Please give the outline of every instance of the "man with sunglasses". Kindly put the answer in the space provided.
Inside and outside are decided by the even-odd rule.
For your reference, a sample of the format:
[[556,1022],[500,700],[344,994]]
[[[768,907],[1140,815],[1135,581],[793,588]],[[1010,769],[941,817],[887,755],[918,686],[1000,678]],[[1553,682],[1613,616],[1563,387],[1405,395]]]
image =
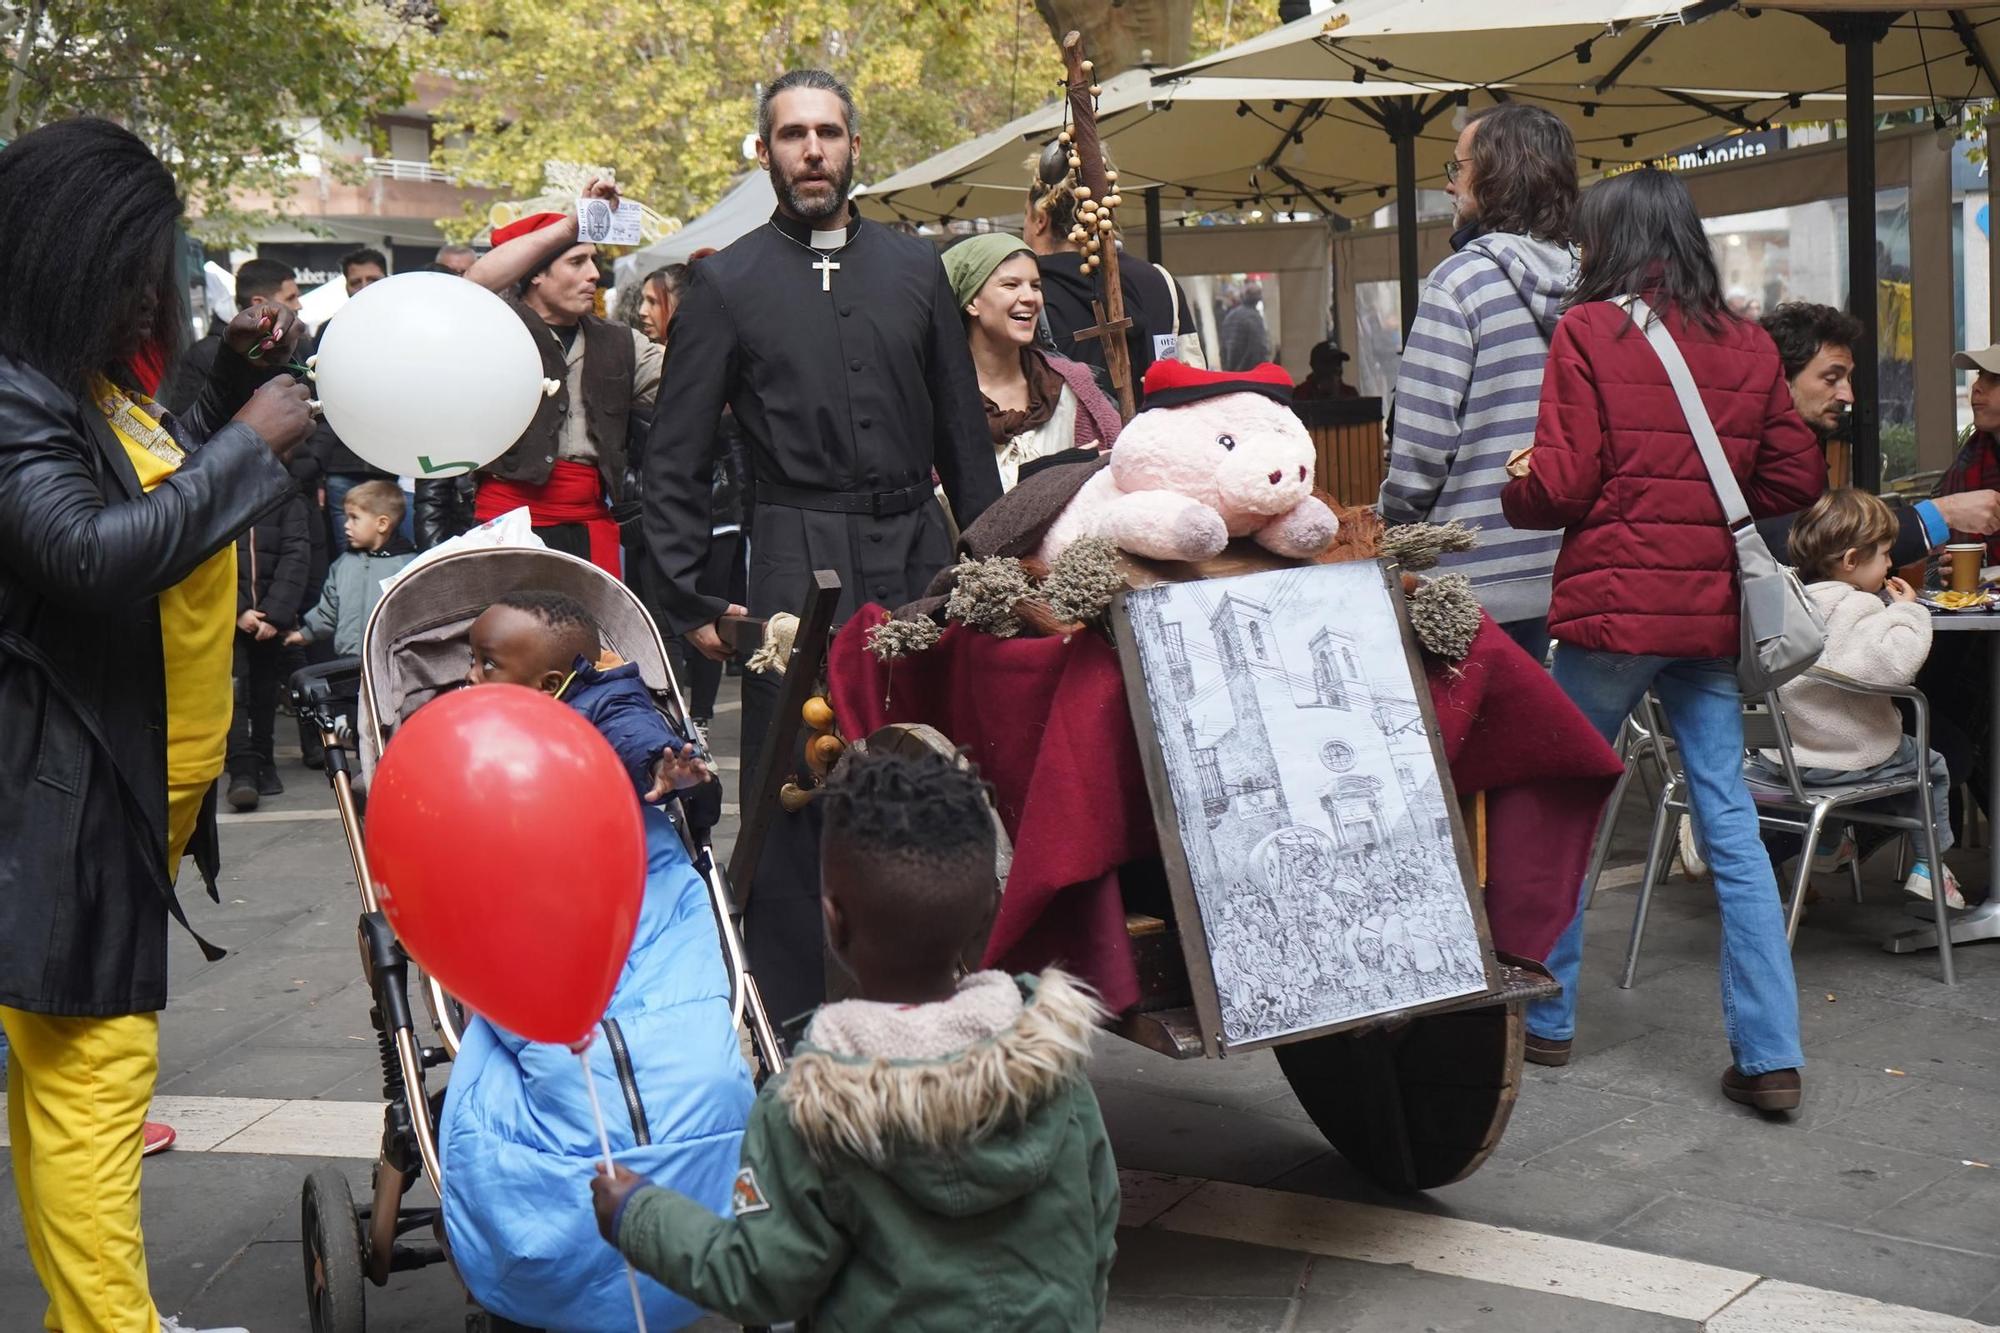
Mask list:
[[1514,531],[1505,521],[1498,498],[1510,455],[1532,445],[1548,342],[1577,268],[1569,230],[1578,195],[1575,149],[1570,132],[1553,112],[1510,101],[1468,118],[1445,170],[1454,209],[1453,253],[1430,274],[1405,346],[1394,395],[1390,463],[1378,504],[1391,523],[1460,521],[1480,532],[1476,549],[1443,558],[1452,571],[1467,575],[1484,609],[1538,662],[1546,654],[1550,575],[1562,534]]

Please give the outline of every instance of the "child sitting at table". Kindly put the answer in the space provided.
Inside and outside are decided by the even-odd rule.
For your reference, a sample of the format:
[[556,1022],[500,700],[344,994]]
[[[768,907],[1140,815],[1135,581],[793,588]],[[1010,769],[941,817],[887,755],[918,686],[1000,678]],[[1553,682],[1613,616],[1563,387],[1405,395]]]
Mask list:
[[640,1270],[705,1307],[748,1325],[812,1318],[812,1328],[849,1330],[949,1329],[956,1333],[1096,1331],[1104,1314],[1120,1199],[1114,1159],[1085,1068],[1100,1009],[1086,990],[1056,969],[1017,979],[993,970],[961,975],[959,956],[985,930],[997,903],[994,831],[983,782],[945,758],[849,752],[818,797],[825,822],[821,855],[826,941],[864,997],[823,1006],[791,1064],[765,1085],[750,1114],[729,1218],[625,1168],[593,1182],[599,1227]]
[[[623,1263],[594,1234],[586,1189],[599,1146],[583,1072],[567,1047],[533,1042],[474,1017],[453,1066],[437,1131],[443,1162],[442,1214],[454,1264],[472,1295],[486,1310],[521,1325],[564,1333],[632,1327],[632,1307]],[[729,1202],[754,1091],[732,1022],[730,990],[707,888],[665,811],[643,810],[648,871],[637,930],[589,1057],[616,1158],[672,1183],[715,1217]],[[708,768],[654,705],[636,667],[603,656],[599,627],[585,606],[562,594],[530,591],[502,596],[471,626],[468,686],[509,683],[542,690],[573,706],[604,735],[632,779],[636,798],[650,802],[708,779]],[[645,1279],[640,1292],[650,1329],[679,1329],[701,1316],[694,1304]]]
[[[1829,490],[1795,521],[1789,536],[1790,554],[1826,627],[1826,644],[1819,666],[1871,685],[1906,686],[1913,682],[1930,652],[1933,632],[1929,612],[1906,581],[1889,575],[1889,551],[1899,529],[1893,513],[1879,497],[1856,489]],[[1950,784],[1944,759],[1934,751],[1920,756],[1914,738],[1905,734],[1893,698],[1851,692],[1801,676],[1779,691],[1802,780],[1809,786],[1829,786],[1908,778],[1921,771],[1928,774],[1928,813],[1935,827],[1939,854],[1953,844],[1947,804]],[[1932,898],[1932,868],[1918,858],[1903,886],[1906,892],[1928,901]],[[1952,871],[1941,865],[1947,903],[1954,908],[1966,905]],[[1783,780],[1775,752],[1762,753],[1758,765]]]

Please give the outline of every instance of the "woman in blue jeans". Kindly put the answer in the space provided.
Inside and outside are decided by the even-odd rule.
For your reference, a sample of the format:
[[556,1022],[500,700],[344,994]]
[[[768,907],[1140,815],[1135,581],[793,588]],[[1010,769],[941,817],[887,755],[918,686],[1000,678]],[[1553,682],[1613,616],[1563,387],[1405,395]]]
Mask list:
[[[1726,1097],[1762,1110],[1792,1110],[1801,1100],[1797,995],[1777,889],[1742,772],[1744,752],[1735,669],[1739,638],[1736,560],[1719,502],[1662,362],[1616,297],[1640,295],[1678,344],[1750,508],[1759,517],[1798,510],[1824,489],[1824,465],[1811,432],[1795,411],[1774,344],[1760,328],[1727,312],[1708,239],[1686,188],[1667,172],[1644,169],[1602,181],[1584,196],[1576,221],[1582,257],[1578,283],[1552,341],[1533,447],[1502,492],[1503,511],[1514,528],[1565,530],[1553,577],[1550,623],[1557,681],[1609,741],[1648,688],[1656,691],[1680,748],[1691,802],[1711,868],[1722,920],[1721,997],[1733,1062],[1721,1078]],[[1528,1059],[1556,1066],[1569,1060],[1583,934],[1580,910],[1547,961],[1564,994],[1530,1008]]]

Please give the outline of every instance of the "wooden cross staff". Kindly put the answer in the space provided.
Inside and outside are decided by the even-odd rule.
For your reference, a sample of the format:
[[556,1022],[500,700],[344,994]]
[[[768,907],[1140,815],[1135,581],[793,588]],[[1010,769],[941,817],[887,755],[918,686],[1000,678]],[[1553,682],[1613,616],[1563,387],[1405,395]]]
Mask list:
[[[1075,332],[1076,340],[1101,338],[1108,372],[1117,394],[1121,418],[1130,421],[1136,410],[1130,358],[1125,333],[1133,324],[1125,311],[1114,231],[1107,227],[1099,232],[1100,245],[1095,264],[1098,293],[1091,303],[1096,325]],[[1096,124],[1095,88],[1083,57],[1081,33],[1071,30],[1061,43],[1066,69],[1066,93],[1070,111],[1071,148],[1078,158],[1079,199],[1098,200],[1099,216],[1108,221],[1110,210],[1106,203],[1115,193],[1107,172]]]

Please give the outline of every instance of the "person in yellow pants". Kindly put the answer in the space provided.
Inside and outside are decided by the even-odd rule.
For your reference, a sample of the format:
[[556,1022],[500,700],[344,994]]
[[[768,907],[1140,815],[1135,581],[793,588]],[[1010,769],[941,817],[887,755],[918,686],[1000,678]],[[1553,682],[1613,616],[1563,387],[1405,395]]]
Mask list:
[[[158,1012],[102,1018],[56,1017],[0,1006],[0,1022],[12,1051],[7,1070],[7,1112],[11,1161],[30,1259],[52,1297],[43,1323],[47,1330],[132,1329],[150,1333],[161,1328],[151,1296],[140,1221],[141,1133],[158,1073]],[[213,778],[207,783],[177,785],[169,790],[169,874],[176,874]],[[67,1200],[91,1201],[88,1207],[60,1207]]]
[[[178,191],[170,173],[132,133],[100,119],[46,124],[0,149],[0,448],[0,1020],[9,1044],[7,1099],[12,1171],[28,1251],[49,1300],[42,1326],[61,1333],[192,1333],[154,1307],[140,1218],[142,1134],[158,1071],[158,1012],[167,1002],[167,944],[176,870],[189,847],[212,877],[216,850],[210,793],[222,769],[229,721],[235,538],[295,489],[281,459],[311,432],[307,390],[275,371],[292,353],[291,315],[274,306],[250,309],[231,320],[200,403],[175,420],[148,396],[185,329]],[[0,1311],[5,1333],[29,1327],[26,1310]]]

